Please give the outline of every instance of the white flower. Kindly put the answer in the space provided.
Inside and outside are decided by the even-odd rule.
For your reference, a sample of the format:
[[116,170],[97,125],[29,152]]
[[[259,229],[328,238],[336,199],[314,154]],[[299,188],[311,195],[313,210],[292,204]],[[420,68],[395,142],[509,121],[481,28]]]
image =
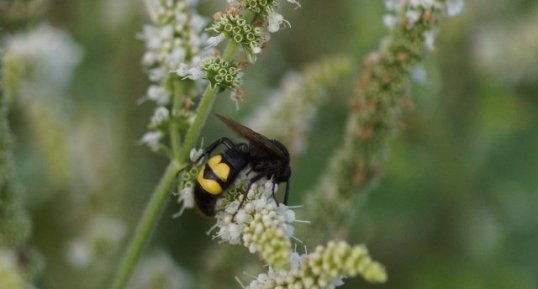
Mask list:
[[383,22],[386,27],[390,29],[391,29],[397,24],[398,20],[399,19],[395,16],[390,14],[383,16]]
[[[179,212],[173,215],[174,218],[181,216],[185,209],[190,209],[194,208],[195,204],[194,195],[194,184],[200,168],[196,165],[191,165],[185,169],[183,169],[179,180],[180,181],[178,186],[179,192],[173,194],[178,197],[177,201],[181,206]],[[191,160],[194,162],[198,156],[199,152],[201,156],[201,152],[199,150],[193,149],[191,152]]]
[[34,288],[29,284],[27,284],[23,278],[27,274],[24,274],[22,266],[20,266],[16,263],[20,262],[20,257],[17,253],[17,250],[9,250],[6,248],[0,248],[0,284],[1,288],[12,289],[21,289]]
[[410,5],[413,7],[421,7],[425,9],[430,9],[435,3],[435,1],[433,0],[410,0]]
[[401,9],[406,2],[406,0],[385,0],[385,6],[387,10],[392,11],[397,11],[401,10]]
[[282,24],[286,24],[289,27],[291,27],[290,23],[284,19],[282,15],[273,11],[268,15],[268,17],[267,22],[268,20],[267,30],[272,33],[278,32]]
[[189,72],[189,68],[190,68],[188,64],[184,63],[180,63],[179,66],[180,67],[176,70],[176,74],[181,77],[187,77],[187,76]]
[[15,75],[17,82],[25,81],[16,87],[11,88],[15,91],[20,91],[20,97],[29,98],[33,101],[38,97],[59,97],[63,96],[73,74],[73,70],[80,60],[82,55],[81,49],[66,32],[52,27],[46,24],[42,24],[34,29],[24,33],[17,34],[7,38],[3,55],[4,60],[4,70],[8,67],[17,67],[16,71],[25,71],[30,72],[29,75],[25,75],[23,80],[20,75]]
[[[205,18],[197,14],[193,14],[191,18],[190,24],[195,31],[202,31],[208,23],[208,20]],[[200,34],[195,34],[198,35]]]
[[181,216],[183,213],[185,209],[190,209],[194,208],[195,203],[194,196],[193,187],[186,187],[175,195],[179,196],[178,197],[177,199],[177,203],[180,204],[180,210],[171,217],[176,218],[177,218]]
[[159,105],[166,105],[169,103],[170,99],[170,92],[163,87],[161,86],[153,85],[149,87],[148,92],[147,98],[150,100],[154,101]]
[[197,56],[198,57],[194,57],[190,65],[185,63],[181,63],[180,62],[179,67],[176,71],[176,74],[181,77],[186,78],[193,80],[197,80],[202,79],[206,76],[202,69],[202,58]]
[[68,261],[74,266],[78,268],[83,268],[87,266],[92,262],[97,261],[102,258],[115,252],[118,248],[126,233],[126,226],[121,220],[103,215],[96,215],[90,222],[81,236],[70,243],[67,254]]
[[149,288],[172,289],[178,289],[191,288],[191,277],[171,258],[170,254],[163,251],[156,251],[145,257],[141,261],[134,272],[132,280],[128,284],[127,288],[132,289],[145,289]]
[[204,149],[200,148],[201,149],[192,148],[189,155],[191,162],[193,162],[198,161],[204,152]]
[[411,10],[407,10],[406,15],[407,18],[409,22],[409,25],[413,25],[415,23],[420,19],[421,15],[420,11],[409,9]]
[[425,70],[423,66],[418,66],[411,70],[411,78],[416,82],[420,84],[424,84],[426,82],[427,76],[426,70]]
[[386,273],[382,265],[370,258],[368,252],[364,246],[351,246],[344,242],[330,242],[325,246],[318,246],[314,252],[300,256],[295,253],[291,254],[290,261],[291,265],[288,270],[269,268],[268,272],[259,275],[245,288],[250,289],[298,288],[307,289],[332,289],[343,284],[343,278],[352,277],[360,275],[368,281],[374,283],[385,282],[387,278]]
[[87,244],[80,240],[76,240],[69,244],[67,256],[68,260],[70,264],[77,268],[82,268],[86,267],[90,264],[92,256],[91,255],[90,249]]
[[160,107],[159,107],[155,110],[150,122],[150,126],[152,127],[156,127],[160,125],[168,120],[170,116],[170,112],[169,111],[166,107],[162,106]]
[[207,42],[208,46],[206,47],[214,47],[221,43],[225,38],[226,38],[224,34],[219,34],[219,35],[208,38]]
[[145,134],[142,138],[140,142],[142,144],[144,144],[148,146],[154,151],[155,151],[159,148],[160,144],[160,140],[162,139],[163,135],[163,133],[159,131],[150,131]]
[[192,80],[198,80],[204,78],[205,74],[199,66],[194,66],[189,69],[187,77],[188,78]]
[[[291,223],[295,222],[295,214],[286,206],[282,204],[276,204],[273,198],[273,187],[275,186],[272,181],[268,181],[263,184],[253,184],[248,192],[246,201],[240,209],[241,197],[232,201],[225,198],[219,200],[217,207],[222,209],[216,214],[217,222],[217,231],[214,236],[231,244],[241,244],[247,248],[252,253],[258,253],[263,260],[272,267],[282,267],[289,263],[289,256],[292,252],[290,239],[294,231]],[[241,194],[240,188],[234,194]],[[243,179],[244,182],[248,183],[248,179]]]
[[464,7],[464,1],[462,0],[447,0],[445,3],[446,7],[445,9],[447,16],[452,17],[457,15],[460,14]]
[[433,30],[429,30],[431,31],[426,31],[424,34],[425,42],[425,46],[429,51],[433,51],[435,48],[435,40],[436,32]]
[[154,65],[158,61],[158,57],[157,54],[152,51],[148,51],[143,55],[142,64],[145,66],[150,66]]

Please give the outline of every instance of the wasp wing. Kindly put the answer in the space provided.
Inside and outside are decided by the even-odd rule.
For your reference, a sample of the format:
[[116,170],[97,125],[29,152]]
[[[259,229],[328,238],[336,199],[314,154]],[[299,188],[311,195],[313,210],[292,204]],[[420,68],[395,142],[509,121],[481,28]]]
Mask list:
[[249,141],[255,145],[265,149],[273,154],[277,157],[282,159],[286,159],[286,157],[282,150],[274,144],[266,137],[239,123],[229,118],[219,114],[215,115],[222,121],[231,129],[243,138]]

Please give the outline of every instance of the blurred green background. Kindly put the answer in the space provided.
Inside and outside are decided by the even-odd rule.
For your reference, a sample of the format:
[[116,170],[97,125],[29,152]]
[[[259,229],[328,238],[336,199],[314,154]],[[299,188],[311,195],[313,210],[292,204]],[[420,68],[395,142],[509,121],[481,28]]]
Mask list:
[[[438,49],[425,60],[426,81],[413,86],[412,95],[415,105],[404,117],[405,129],[394,139],[382,179],[361,203],[349,241],[366,243],[373,255],[388,268],[389,282],[383,285],[370,285],[358,280],[349,280],[343,288],[395,288],[408,289],[463,288],[467,289],[538,288],[538,64],[538,2],[529,0],[468,1],[462,14],[443,23],[436,43]],[[33,222],[33,232],[30,243],[40,251],[46,263],[46,271],[38,286],[42,288],[100,288],[117,256],[110,252],[90,268],[76,269],[67,261],[71,241],[82,235],[92,216],[103,214],[124,220],[128,237],[167,161],[137,143],[145,132],[153,107],[150,103],[138,105],[137,101],[144,96],[149,83],[140,63],[144,47],[137,35],[148,20],[142,0],[50,0],[44,14],[28,25],[45,21],[70,33],[83,50],[83,58],[76,70],[66,103],[69,127],[65,132],[72,141],[62,159],[51,162],[37,140],[30,122],[22,116],[23,107],[14,105],[10,115],[16,141],[17,180],[24,188]],[[284,72],[300,69],[326,55],[345,54],[354,57],[358,71],[367,52],[377,48],[386,31],[381,20],[385,12],[383,2],[367,0],[349,1],[304,0],[300,9],[285,4],[283,13],[293,27],[276,34],[258,62],[246,70],[244,87],[248,97],[238,113],[227,96],[218,99],[215,110],[240,120],[250,115],[278,85]],[[353,90],[351,77],[331,92],[332,101],[322,109],[310,139],[310,145],[294,166],[292,204],[296,204],[316,181],[339,142],[346,116],[346,99]],[[179,207],[171,201],[158,227],[151,245],[169,251],[176,262],[196,278],[209,278],[201,275],[205,266],[213,261],[206,250],[215,245],[205,233],[214,223],[190,211],[177,220],[170,217]],[[206,142],[228,133],[215,119],[210,119],[203,133]],[[202,1],[201,13],[208,17],[223,6],[225,1]],[[233,276],[246,277],[235,271],[222,281],[234,284]]]

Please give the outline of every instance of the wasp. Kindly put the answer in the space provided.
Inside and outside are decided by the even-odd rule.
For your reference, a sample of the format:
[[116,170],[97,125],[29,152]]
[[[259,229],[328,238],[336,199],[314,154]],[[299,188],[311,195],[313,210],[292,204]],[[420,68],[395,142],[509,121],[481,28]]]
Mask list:
[[[194,199],[199,210],[206,216],[214,216],[216,203],[226,190],[235,180],[241,171],[250,165],[250,173],[254,174],[249,180],[248,188],[245,192],[238,209],[242,207],[251,185],[264,177],[273,181],[273,198],[278,205],[275,195],[275,184],[285,182],[286,186],[283,204],[287,205],[289,193],[289,181],[291,174],[289,153],[286,147],[277,140],[270,139],[235,121],[222,115],[215,114],[223,123],[237,134],[248,142],[235,143],[227,137],[221,137],[205,148],[202,154],[194,163],[205,157],[209,158],[197,176],[194,188]],[[222,145],[226,148],[223,152],[209,157],[210,153]]]

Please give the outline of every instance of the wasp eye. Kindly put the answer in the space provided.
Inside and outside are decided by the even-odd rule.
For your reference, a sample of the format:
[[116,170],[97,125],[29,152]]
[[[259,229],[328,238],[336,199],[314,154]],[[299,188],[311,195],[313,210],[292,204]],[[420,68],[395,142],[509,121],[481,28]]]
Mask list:
[[286,166],[284,170],[281,172],[277,178],[277,181],[280,182],[288,181],[291,175],[291,170],[289,166]]

